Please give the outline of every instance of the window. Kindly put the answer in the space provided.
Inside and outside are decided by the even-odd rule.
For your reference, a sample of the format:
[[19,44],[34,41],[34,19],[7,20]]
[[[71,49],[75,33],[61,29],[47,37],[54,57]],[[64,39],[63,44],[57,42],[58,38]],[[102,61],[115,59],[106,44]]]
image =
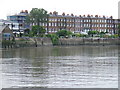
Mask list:
[[69,25],[70,24],[67,24],[67,28]]
[[49,27],[51,24],[52,23],[49,23]]
[[57,21],[57,19],[54,20]]
[[53,23],[55,24],[56,27],[57,25],[57,23]]
[[43,22],[42,26],[46,25],[44,24]]
[[10,38],[10,33],[4,33],[3,36],[5,38]]
[[50,26],[52,26],[52,23],[50,23]]
[[82,28],[82,23],[81,26]]

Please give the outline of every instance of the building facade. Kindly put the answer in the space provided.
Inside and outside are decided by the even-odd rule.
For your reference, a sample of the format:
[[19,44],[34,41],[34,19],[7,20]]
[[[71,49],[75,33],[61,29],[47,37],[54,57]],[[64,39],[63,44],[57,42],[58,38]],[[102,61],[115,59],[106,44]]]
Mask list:
[[86,15],[80,16],[82,15],[78,16],[74,16],[73,14],[69,15],[68,13],[66,16],[64,12],[62,15],[58,15],[58,13],[56,12],[52,12],[54,13],[50,13],[49,20],[48,24],[47,24],[43,24],[44,28],[46,28],[47,30],[47,25],[48,25],[48,31],[49,33],[56,32],[63,29],[69,30],[73,32],[74,33],[78,33],[92,31],[107,32],[111,34],[116,34],[118,31],[118,24],[120,24],[120,20],[118,19],[113,19],[112,15],[111,17],[100,16],[96,15],[93,18],[93,15],[89,15],[85,16]]
[[[118,24],[120,24],[120,19],[113,19],[113,17],[112,16],[108,17],[95,15],[96,16],[90,15],[86,15],[88,16],[84,15],[83,16],[81,15],[77,16],[72,14],[71,15],[63,13],[62,15],[58,15],[58,12],[54,11],[55,12],[50,12],[49,15],[48,22],[46,23],[40,23],[40,25],[44,27],[47,30],[46,33],[54,33],[58,31],[63,29],[71,31],[74,33],[83,33],[81,32],[88,33],[86,32],[91,31],[108,32],[110,34],[117,34],[118,32]],[[25,11],[21,11],[18,15],[14,15],[6,17],[9,19],[7,20],[9,20],[15,23],[15,22],[18,23],[18,30],[23,30],[27,28],[31,28],[25,24],[26,16],[27,14],[28,16],[28,12],[26,9]],[[30,24],[33,25],[37,25],[34,23]]]
[[11,30],[8,25],[0,25],[0,36],[1,38],[0,39],[3,40],[12,40],[14,36],[12,31]]
[[7,20],[10,21],[14,22],[13,23],[12,25],[13,27],[13,31],[22,31],[29,27],[29,25],[28,27],[25,23],[26,17],[28,15],[28,11],[27,10],[23,11],[23,9],[19,14],[13,15],[11,15],[7,16]]
[[11,30],[14,31],[19,30],[19,26],[18,28],[19,24],[20,23],[16,23],[12,21],[8,20],[0,19],[0,25],[8,25]]

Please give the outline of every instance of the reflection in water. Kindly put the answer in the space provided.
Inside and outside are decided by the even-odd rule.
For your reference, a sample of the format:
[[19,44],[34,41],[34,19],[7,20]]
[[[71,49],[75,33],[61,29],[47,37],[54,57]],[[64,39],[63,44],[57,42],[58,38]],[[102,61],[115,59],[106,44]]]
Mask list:
[[101,87],[106,88],[104,87],[111,88],[117,88],[118,86],[118,71],[118,51],[117,46],[98,46],[100,47],[92,46],[71,46],[67,47],[63,46],[65,47],[46,47],[28,48],[24,48],[12,49],[4,50],[2,51],[3,55],[2,64],[2,87],[4,88],[17,87],[38,87],[59,88],[86,88],[99,88]]

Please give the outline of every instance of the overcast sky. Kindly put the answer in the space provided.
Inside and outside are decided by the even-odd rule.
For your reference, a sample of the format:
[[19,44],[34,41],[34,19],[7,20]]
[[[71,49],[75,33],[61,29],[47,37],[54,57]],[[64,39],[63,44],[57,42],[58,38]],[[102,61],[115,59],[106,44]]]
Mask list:
[[96,14],[103,16],[103,15],[108,16],[113,16],[113,18],[118,18],[118,4],[119,0],[0,0],[0,19],[6,19],[6,16],[12,14],[16,14],[20,12],[22,10],[26,10],[30,11],[33,8],[42,8],[48,11],[49,12],[57,11],[59,13],[57,14],[62,14],[64,11],[66,14],[70,14],[73,13],[75,15],[89,15],[87,14],[94,15],[98,15]]

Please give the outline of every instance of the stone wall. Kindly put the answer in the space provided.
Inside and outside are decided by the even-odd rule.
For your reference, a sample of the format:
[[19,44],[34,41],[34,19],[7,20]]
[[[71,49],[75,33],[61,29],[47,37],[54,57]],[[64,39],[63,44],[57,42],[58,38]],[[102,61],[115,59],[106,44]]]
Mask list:
[[59,40],[59,44],[57,45],[116,45],[120,44],[119,39],[104,39],[100,38],[102,39],[96,38],[60,38]]
[[[58,45],[64,46],[65,45],[69,46],[70,45],[74,45],[72,46],[77,45],[120,45],[120,39],[105,39],[91,38],[60,38],[58,42]],[[12,41],[8,42],[4,42],[0,45],[3,45],[0,47],[7,48],[11,48],[26,47],[31,47],[46,46],[51,46],[53,45],[51,39],[49,38],[41,38],[37,37],[31,38],[25,38],[21,37],[23,38],[15,38],[15,42],[10,42]]]
[[[51,39],[49,38],[45,38],[35,37],[33,38],[21,38],[24,40],[16,40],[16,45],[21,46],[29,46],[27,47],[32,46],[37,46],[35,47],[40,46],[51,46],[52,44]],[[21,39],[20,37],[19,39]]]
[[15,38],[15,39],[14,43],[13,41],[6,41],[8,42],[4,41],[2,43],[2,48],[12,48],[25,47],[32,47],[45,46],[52,46],[52,43],[50,38],[42,38],[34,37],[36,38],[31,38],[27,37],[29,38],[25,37],[20,37],[22,38]]

